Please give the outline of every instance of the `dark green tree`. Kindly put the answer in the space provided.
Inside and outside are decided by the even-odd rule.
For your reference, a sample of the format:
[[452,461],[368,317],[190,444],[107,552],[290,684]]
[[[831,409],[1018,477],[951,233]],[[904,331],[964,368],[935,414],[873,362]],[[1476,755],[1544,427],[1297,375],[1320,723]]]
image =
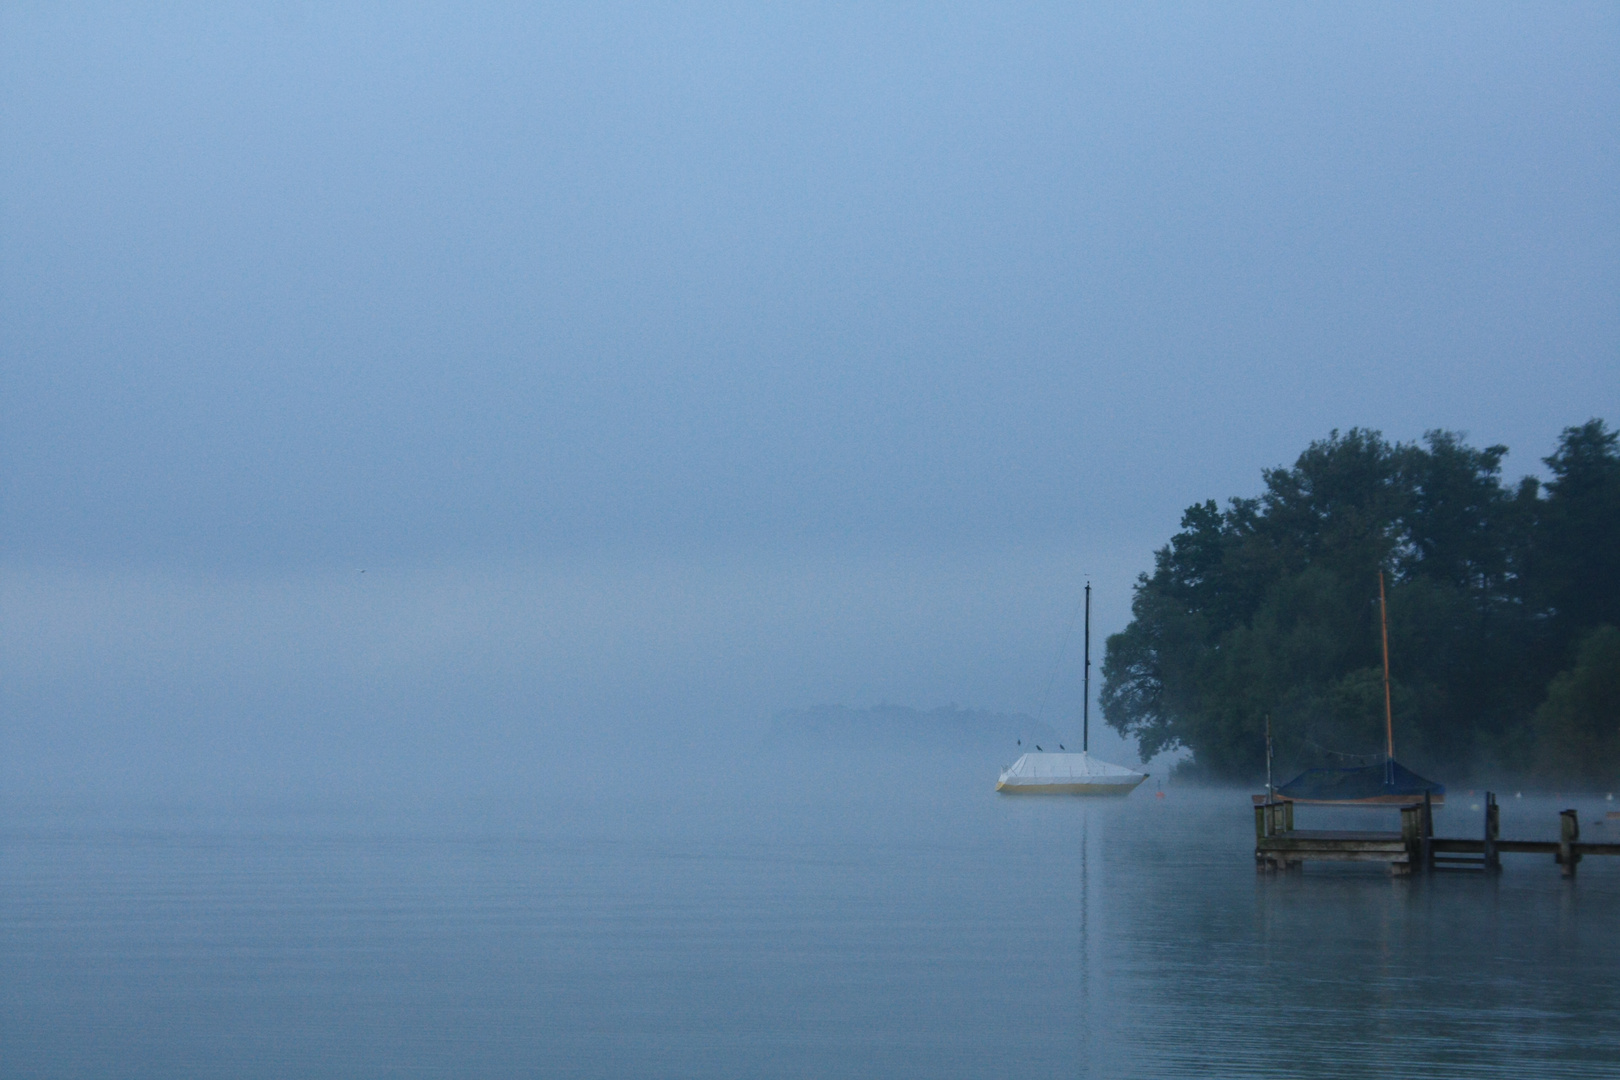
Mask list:
[[1558,644],[1566,648],[1588,630],[1602,624],[1620,625],[1620,445],[1620,432],[1608,432],[1603,421],[1595,419],[1564,430],[1558,451],[1544,460],[1553,477],[1546,485],[1546,498],[1540,510],[1537,576],[1541,595],[1556,626]]
[[1104,717],[1146,755],[1177,746],[1193,749],[1197,766],[1215,775],[1252,778],[1263,766],[1265,716],[1270,715],[1283,767],[1325,763],[1347,754],[1374,756],[1384,747],[1383,682],[1378,620],[1378,575],[1386,574],[1397,755],[1415,767],[1460,771],[1496,763],[1529,760],[1537,732],[1530,719],[1581,629],[1620,619],[1620,470],[1615,436],[1597,421],[1564,432],[1545,490],[1528,478],[1509,488],[1500,477],[1506,447],[1473,448],[1459,434],[1431,430],[1420,444],[1390,444],[1376,432],[1356,428],[1312,443],[1290,468],[1265,470],[1259,497],[1196,504],[1135,586],[1131,623],[1106,643],[1102,700]]
[[1541,775],[1561,785],[1573,782],[1613,787],[1620,778],[1620,630],[1606,624],[1591,631],[1582,639],[1573,668],[1554,677],[1546,700],[1536,713],[1537,767]]

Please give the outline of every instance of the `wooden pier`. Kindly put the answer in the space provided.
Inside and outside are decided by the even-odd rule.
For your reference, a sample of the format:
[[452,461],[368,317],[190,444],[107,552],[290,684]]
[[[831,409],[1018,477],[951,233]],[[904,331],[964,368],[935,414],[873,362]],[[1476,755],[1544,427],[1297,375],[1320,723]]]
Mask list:
[[1433,809],[1427,795],[1422,803],[1402,807],[1400,832],[1304,830],[1294,828],[1294,804],[1291,800],[1273,799],[1255,805],[1257,869],[1262,871],[1297,870],[1306,860],[1381,862],[1395,875],[1446,870],[1477,870],[1489,873],[1500,872],[1502,854],[1552,854],[1565,877],[1573,878],[1580,860],[1587,855],[1620,855],[1620,843],[1581,842],[1577,812],[1572,809],[1561,811],[1558,841],[1505,840],[1499,836],[1499,810],[1494,793],[1486,792],[1482,836],[1478,839],[1436,837],[1433,832]]

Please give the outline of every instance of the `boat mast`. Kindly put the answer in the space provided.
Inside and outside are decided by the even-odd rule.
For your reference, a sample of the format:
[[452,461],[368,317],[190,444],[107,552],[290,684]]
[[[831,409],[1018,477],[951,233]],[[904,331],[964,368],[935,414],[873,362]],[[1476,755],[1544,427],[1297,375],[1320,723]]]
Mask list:
[[1393,762],[1392,710],[1391,705],[1388,638],[1387,631],[1387,611],[1385,595],[1384,575],[1380,569],[1378,576],[1379,580],[1384,692],[1386,709],[1386,740],[1387,760]]
[[1083,680],[1083,727],[1082,750],[1084,754],[1089,752],[1089,672],[1090,664],[1089,647],[1090,625],[1090,602],[1091,586],[1088,580],[1085,585],[1084,657]]

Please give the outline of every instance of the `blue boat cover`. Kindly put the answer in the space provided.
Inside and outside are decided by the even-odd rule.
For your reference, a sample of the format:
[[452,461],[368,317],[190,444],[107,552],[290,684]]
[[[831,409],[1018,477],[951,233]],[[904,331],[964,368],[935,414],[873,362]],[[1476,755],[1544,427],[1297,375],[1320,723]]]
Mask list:
[[1426,791],[1433,797],[1443,797],[1446,787],[1418,775],[1392,759],[1377,764],[1347,768],[1310,768],[1276,790],[1282,798],[1306,802],[1393,802],[1407,800],[1420,800]]

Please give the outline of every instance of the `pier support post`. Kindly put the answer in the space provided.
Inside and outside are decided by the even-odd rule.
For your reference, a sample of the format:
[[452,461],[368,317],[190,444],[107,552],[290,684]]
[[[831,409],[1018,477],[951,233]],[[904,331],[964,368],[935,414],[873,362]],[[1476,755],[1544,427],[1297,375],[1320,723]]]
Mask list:
[[1263,804],[1256,804],[1254,808],[1256,841],[1256,871],[1261,872],[1269,872],[1275,870],[1274,865],[1262,846],[1263,841],[1268,837],[1269,833],[1268,807]]
[[1579,830],[1577,810],[1568,808],[1560,813],[1560,837],[1556,858],[1562,869],[1562,875],[1567,878],[1575,878],[1576,867],[1581,857],[1574,849],[1574,845],[1579,839]]
[[1496,846],[1499,836],[1499,809],[1494,792],[1486,791],[1483,845],[1483,867],[1486,873],[1499,873],[1501,868],[1500,856]]
[[1256,840],[1286,832],[1293,832],[1293,805],[1291,801],[1269,801],[1255,806]]
[[1434,869],[1432,801],[1430,792],[1425,791],[1420,816],[1420,857],[1422,872],[1427,873]]

